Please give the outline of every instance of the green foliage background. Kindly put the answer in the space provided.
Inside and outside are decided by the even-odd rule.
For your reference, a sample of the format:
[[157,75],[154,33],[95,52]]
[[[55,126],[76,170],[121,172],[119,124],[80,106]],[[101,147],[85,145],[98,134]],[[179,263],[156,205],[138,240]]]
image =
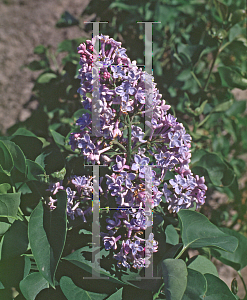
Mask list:
[[[15,287],[19,294],[15,299],[89,299],[199,299],[202,295],[206,299],[238,299],[234,283],[231,291],[219,278],[216,269],[209,259],[213,256],[238,271],[246,266],[247,224],[246,185],[239,189],[239,180],[245,175],[246,163],[239,156],[247,151],[247,135],[246,100],[236,100],[232,92],[234,88],[247,90],[247,74],[246,3],[242,0],[208,0],[192,1],[178,0],[140,1],[136,0],[102,1],[92,0],[82,15],[95,14],[95,21],[109,21],[100,25],[100,32],[122,42],[129,57],[140,65],[144,65],[145,46],[145,28],[139,21],[162,22],[153,25],[153,74],[163,98],[172,106],[172,112],[184,126],[193,139],[191,165],[193,172],[205,177],[209,188],[208,197],[216,190],[227,195],[229,201],[215,210],[207,203],[200,210],[201,214],[191,211],[182,211],[176,216],[157,212],[154,222],[154,233],[162,250],[160,256],[156,256],[157,272],[164,277],[164,290],[160,281],[150,284],[149,291],[140,283],[130,284],[126,278],[134,278],[137,272],[123,272],[117,275],[109,267],[112,263],[105,250],[101,250],[102,266],[101,275],[110,277],[106,284],[83,279],[90,275],[91,262],[88,256],[92,250],[90,246],[90,222],[85,225],[70,222],[67,231],[65,210],[66,197],[62,192],[59,196],[60,205],[56,212],[48,213],[40,199],[45,200],[48,183],[65,179],[79,172],[87,174],[91,170],[83,170],[84,162],[76,152],[71,151],[68,141],[69,134],[77,129],[73,126],[83,111],[77,91],[81,83],[77,77],[80,66],[76,47],[86,39],[79,37],[72,40],[65,40],[58,45],[56,53],[41,45],[34,49],[38,59],[28,65],[28,69],[43,71],[36,80],[33,91],[40,105],[28,120],[16,124],[8,130],[8,135],[0,137],[0,230],[1,242],[0,281],[0,298],[12,300],[11,287]],[[80,25],[80,20],[76,20],[69,12],[65,12],[57,23],[57,27]],[[188,248],[197,248],[201,255],[188,259]],[[46,225],[47,219],[60,235],[60,240]],[[66,53],[61,65],[57,62],[57,55],[62,52]],[[85,30],[91,33],[93,24],[87,24]],[[207,228],[210,234],[204,233],[202,228]],[[178,282],[173,280],[174,276],[180,278]],[[40,251],[41,239],[44,250]],[[58,217],[61,223],[56,227]],[[199,224],[197,230],[192,224]],[[238,223],[238,231],[233,230]],[[217,237],[217,241],[213,240],[212,236]],[[173,291],[169,297],[169,290]]]

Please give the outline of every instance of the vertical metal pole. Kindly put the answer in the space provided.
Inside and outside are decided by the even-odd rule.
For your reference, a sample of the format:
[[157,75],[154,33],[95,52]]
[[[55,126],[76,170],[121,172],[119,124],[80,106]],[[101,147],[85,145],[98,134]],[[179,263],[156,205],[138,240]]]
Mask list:
[[145,77],[145,110],[149,110],[148,111],[145,115],[145,120],[144,131],[146,135],[150,136],[151,134],[150,127],[146,123],[152,124],[151,122],[153,114],[153,87],[152,85],[153,81],[152,77],[153,73],[152,60],[153,56],[152,49],[152,24],[155,23],[162,23],[160,22],[136,22],[139,23],[144,23],[145,25],[145,55],[145,62],[144,60],[146,74]]
[[[106,277],[99,277],[100,271],[100,228],[99,213],[100,209],[99,188],[99,165],[92,165],[93,169],[93,174],[94,178],[93,181],[93,197],[92,206],[93,212],[92,235],[92,277],[85,277],[85,279],[105,279]],[[99,68],[96,63],[97,63],[99,56],[99,40],[96,40],[94,47],[96,56],[93,62],[92,71],[93,84],[92,111],[92,136],[100,137],[100,113],[96,110],[97,101],[100,100],[99,89]],[[84,22],[87,23],[93,23],[93,37],[99,36],[99,23],[109,23],[107,22]]]
[[[92,68],[93,92],[92,90],[92,131],[91,136],[93,136],[97,137],[104,136],[99,132],[101,131],[100,120],[100,114],[97,108],[97,103],[100,99],[100,94],[99,90],[100,84],[100,78],[99,73],[100,69],[97,63],[99,60],[99,50],[100,52],[99,45],[99,40],[96,39],[96,41],[94,47],[94,58]],[[84,22],[87,23],[92,23],[93,25],[93,38],[99,35],[99,24],[102,23],[109,23],[107,22]]]

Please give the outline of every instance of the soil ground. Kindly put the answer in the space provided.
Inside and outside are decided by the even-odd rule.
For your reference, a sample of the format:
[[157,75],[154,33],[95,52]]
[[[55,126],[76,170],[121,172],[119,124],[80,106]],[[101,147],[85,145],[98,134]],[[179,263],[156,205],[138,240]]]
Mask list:
[[[31,96],[32,92],[33,83],[38,74],[22,67],[36,58],[32,50],[37,46],[41,44],[46,46],[50,45],[55,50],[59,42],[65,39],[71,39],[86,36],[90,38],[83,30],[83,28],[76,27],[72,27],[60,29],[55,27],[56,22],[58,21],[62,13],[66,10],[79,19],[81,14],[91,0],[0,0],[0,132],[5,133],[7,128],[14,124],[19,120],[22,121],[29,117],[32,110],[36,108],[37,103],[27,104]],[[231,268],[226,266],[215,260],[216,265],[220,276],[230,287],[232,279],[236,277],[239,287],[239,297],[244,298],[244,292],[242,283],[237,273]],[[235,95],[240,99],[246,99],[246,92],[235,89]],[[247,268],[244,268],[243,276],[247,284]]]

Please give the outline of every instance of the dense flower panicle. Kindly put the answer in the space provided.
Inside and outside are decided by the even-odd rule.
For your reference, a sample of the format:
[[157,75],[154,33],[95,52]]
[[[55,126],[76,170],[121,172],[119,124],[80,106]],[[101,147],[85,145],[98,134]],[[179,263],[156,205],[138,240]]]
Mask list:
[[[100,190],[106,195],[113,196],[119,208],[118,212],[113,215],[113,219],[107,219],[107,226],[108,234],[102,233],[103,240],[106,250],[117,250],[120,236],[116,234],[119,227],[125,227],[127,238],[122,237],[121,251],[113,256],[118,260],[118,265],[128,267],[133,266],[137,268],[145,266],[145,259],[157,250],[158,245],[151,235],[147,242],[136,235],[150,225],[145,218],[145,213],[151,213],[153,208],[159,205],[163,198],[168,205],[168,209],[177,212],[181,209],[193,207],[200,207],[205,201],[205,193],[207,188],[204,182],[204,177],[194,176],[189,167],[191,155],[191,136],[187,134],[182,123],[177,122],[176,118],[167,112],[170,108],[162,98],[152,76],[144,71],[136,65],[136,61],[131,62],[126,53],[126,49],[121,47],[121,43],[116,41],[108,36],[100,35],[83,44],[79,45],[80,63],[79,77],[81,81],[81,86],[78,91],[82,97],[82,106],[88,111],[77,120],[76,125],[80,128],[80,132],[71,133],[69,144],[73,150],[78,149],[89,164],[106,164],[111,166],[112,174],[105,174],[107,191]],[[74,198],[84,190],[90,190],[84,183],[85,178],[78,178],[71,182],[76,186],[77,194],[72,195],[69,189],[67,193],[74,205]],[[93,128],[92,115],[90,111],[97,113],[100,127],[99,136],[92,136]],[[148,136],[144,132],[144,118],[151,113],[151,119],[145,121],[145,125],[151,129]],[[100,42],[101,46],[99,54],[93,49],[97,38]],[[168,171],[176,176],[168,181],[164,179]],[[121,151],[112,154],[114,147]],[[139,208],[138,212],[132,211]],[[152,168],[157,168],[156,172]]]

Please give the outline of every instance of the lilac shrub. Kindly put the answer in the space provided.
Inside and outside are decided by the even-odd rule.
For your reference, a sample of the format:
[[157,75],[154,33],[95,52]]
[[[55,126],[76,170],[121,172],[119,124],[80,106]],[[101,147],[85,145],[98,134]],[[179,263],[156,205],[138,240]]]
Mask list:
[[[158,243],[152,233],[147,241],[137,235],[151,225],[146,218],[147,212],[151,213],[153,208],[159,205],[164,197],[169,209],[176,213],[181,209],[197,208],[204,204],[207,187],[204,183],[204,178],[193,174],[189,167],[191,155],[191,137],[186,132],[182,123],[177,122],[176,118],[167,111],[171,108],[162,98],[151,76],[136,65],[136,61],[131,61],[126,54],[126,49],[121,47],[121,43],[116,41],[108,36],[100,35],[79,45],[80,63],[79,77],[81,81],[81,86],[78,91],[82,98],[82,106],[88,111],[79,118],[76,123],[80,130],[71,134],[69,143],[73,150],[79,149],[85,160],[89,164],[107,165],[112,170],[112,175],[105,175],[107,191],[100,191],[107,197],[113,196],[119,208],[111,218],[106,219],[108,233],[101,233],[105,249],[119,251],[114,257],[118,260],[118,266],[141,268],[148,264],[148,259],[152,253],[158,251]],[[81,177],[76,176],[71,182],[74,188],[66,187],[68,198],[67,214],[72,219],[79,215],[86,222],[85,216],[90,208],[82,205],[84,201],[89,199],[92,191],[91,178],[85,176]],[[92,135],[93,129],[92,115],[91,111],[96,112],[99,118],[100,128],[99,136]],[[144,117],[152,111],[152,119],[145,122],[149,129],[149,135],[144,133]],[[101,46],[99,56],[94,49],[96,39],[100,40]],[[176,175],[174,179],[164,180],[168,171]],[[126,236],[118,235],[118,228],[125,228]],[[149,185],[152,192],[151,196],[146,193],[145,184]],[[93,68],[98,68],[98,78],[92,76]],[[98,93],[100,98],[93,104],[92,98]],[[58,184],[50,190],[54,193],[60,188]],[[54,207],[54,201],[50,200],[51,207]],[[159,172],[153,170],[154,166]]]

